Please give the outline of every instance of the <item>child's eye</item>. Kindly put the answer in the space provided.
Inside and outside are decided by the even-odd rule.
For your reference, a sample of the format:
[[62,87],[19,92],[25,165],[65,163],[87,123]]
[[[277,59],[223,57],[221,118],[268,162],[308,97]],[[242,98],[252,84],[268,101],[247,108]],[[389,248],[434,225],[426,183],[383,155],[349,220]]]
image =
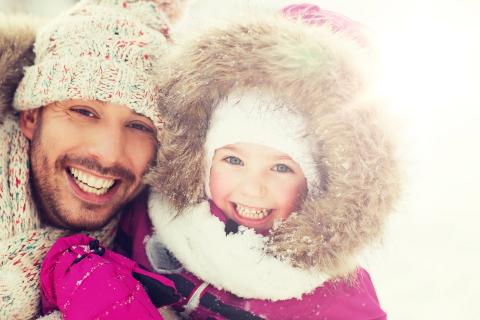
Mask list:
[[154,129],[151,128],[151,127],[144,124],[137,122],[133,122],[135,123],[131,123],[127,126],[133,129],[141,131],[146,133],[150,133],[152,134],[154,133]]
[[232,165],[243,165],[243,161],[237,157],[233,156],[228,156],[223,159],[223,160]]
[[272,169],[274,171],[282,173],[292,172],[294,171],[287,166],[288,165],[282,164],[277,164],[273,166]]
[[98,118],[98,117],[95,113],[88,109],[80,107],[71,107],[70,110],[79,114],[86,117],[93,118]]

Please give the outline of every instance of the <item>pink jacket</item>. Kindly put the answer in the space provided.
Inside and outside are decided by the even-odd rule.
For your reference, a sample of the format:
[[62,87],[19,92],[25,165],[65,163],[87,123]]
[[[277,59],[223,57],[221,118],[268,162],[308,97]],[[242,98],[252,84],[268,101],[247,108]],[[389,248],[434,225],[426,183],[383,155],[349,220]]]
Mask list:
[[[46,256],[42,265],[40,276],[42,297],[42,308],[45,315],[57,309],[62,312],[64,319],[162,319],[156,307],[173,303],[179,299],[172,281],[162,276],[145,271],[138,267],[136,263],[99,245],[98,241],[82,234],[78,234],[60,238],[52,247]],[[145,290],[152,286],[152,282],[157,292],[156,298],[160,295],[169,298],[159,299],[153,299],[156,305],[153,304]],[[141,284],[146,283],[145,289]]]
[[[251,299],[243,299],[223,290],[219,290],[210,285],[204,286],[203,281],[185,270],[176,273],[164,275],[174,281],[182,298],[174,307],[177,311],[182,312],[191,299],[200,298],[199,306],[188,314],[189,319],[316,319],[343,320],[386,320],[386,315],[380,306],[372,283],[369,275],[366,270],[359,268],[352,282],[342,281],[329,281],[309,294],[303,295],[301,299],[292,299],[272,302],[267,300]],[[146,201],[137,201],[132,206],[129,213],[125,215],[121,223],[117,239],[122,248],[138,263],[147,269],[153,270],[145,251],[145,237],[152,235],[152,225],[147,213]],[[222,215],[213,208],[213,214],[218,217]]]

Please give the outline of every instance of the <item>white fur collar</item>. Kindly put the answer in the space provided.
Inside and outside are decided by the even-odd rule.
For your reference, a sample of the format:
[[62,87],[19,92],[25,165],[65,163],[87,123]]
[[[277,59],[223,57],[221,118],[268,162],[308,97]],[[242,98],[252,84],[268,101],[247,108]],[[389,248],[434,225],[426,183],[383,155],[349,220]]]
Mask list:
[[[180,261],[187,270],[219,289],[223,289],[243,298],[251,298],[275,300],[283,300],[293,298],[300,298],[302,294],[310,292],[324,283],[328,278],[325,274],[296,268],[264,253],[264,247],[266,238],[256,233],[251,229],[240,227],[238,233],[226,235],[224,229],[224,224],[217,218],[211,214],[208,201],[187,209],[180,215],[174,218],[175,210],[157,194],[151,194],[149,202],[149,213],[155,231],[149,241],[160,242]],[[148,254],[148,250],[157,246],[147,244],[147,254],[150,258],[156,254]],[[155,261],[150,262],[155,266]]]

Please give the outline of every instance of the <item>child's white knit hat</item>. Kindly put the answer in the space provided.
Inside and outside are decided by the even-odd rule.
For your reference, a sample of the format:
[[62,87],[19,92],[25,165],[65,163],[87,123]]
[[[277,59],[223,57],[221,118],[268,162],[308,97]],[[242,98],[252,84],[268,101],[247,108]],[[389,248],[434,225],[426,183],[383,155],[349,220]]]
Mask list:
[[206,172],[205,179],[205,194],[210,197],[209,179],[212,160],[216,150],[225,146],[237,143],[249,143],[261,145],[283,152],[299,164],[307,181],[308,189],[313,190],[313,186],[320,182],[320,178],[312,152],[313,146],[308,136],[304,121],[301,115],[293,112],[294,108],[290,108],[274,97],[253,90],[244,92],[236,92],[231,94],[217,106],[211,117],[205,145],[205,168]]
[[34,109],[53,102],[72,99],[97,100],[128,106],[138,113],[150,118],[157,127],[161,127],[161,120],[156,107],[156,98],[155,79],[153,75],[153,65],[162,54],[167,45],[169,28],[167,19],[159,4],[153,1],[82,0],[70,10],[63,14],[40,30],[36,37],[35,48],[36,59],[33,66],[26,68],[24,77],[17,90],[14,101],[14,108],[18,110]]

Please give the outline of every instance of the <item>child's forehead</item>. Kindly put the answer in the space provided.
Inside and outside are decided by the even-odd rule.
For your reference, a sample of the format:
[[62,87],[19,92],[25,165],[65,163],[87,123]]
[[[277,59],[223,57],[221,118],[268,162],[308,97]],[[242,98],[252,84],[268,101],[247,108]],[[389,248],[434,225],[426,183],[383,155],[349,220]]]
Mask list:
[[264,145],[256,143],[251,143],[240,142],[236,143],[225,145],[218,149],[217,150],[228,152],[228,151],[235,152],[239,154],[247,155],[258,158],[267,158],[280,159],[291,160],[293,161],[291,156],[284,152],[280,150]]

